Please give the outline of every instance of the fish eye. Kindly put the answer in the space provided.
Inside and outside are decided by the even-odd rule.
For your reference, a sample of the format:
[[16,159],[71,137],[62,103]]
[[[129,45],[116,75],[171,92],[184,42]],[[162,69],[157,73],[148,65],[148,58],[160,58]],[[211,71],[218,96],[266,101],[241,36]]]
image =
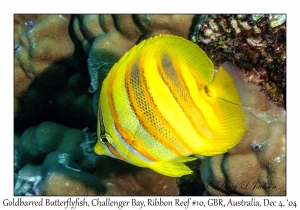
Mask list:
[[102,137],[104,138],[101,138],[102,142],[104,143],[108,143],[109,141],[106,137]]
[[106,143],[112,144],[112,140],[111,136],[107,133],[103,134],[102,134],[99,139],[99,141],[103,144],[108,144]]

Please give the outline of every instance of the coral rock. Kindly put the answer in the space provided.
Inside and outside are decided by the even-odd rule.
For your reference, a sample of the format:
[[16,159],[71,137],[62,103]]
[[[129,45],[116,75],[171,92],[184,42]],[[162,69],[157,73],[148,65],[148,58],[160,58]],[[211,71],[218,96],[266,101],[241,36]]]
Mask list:
[[209,157],[203,157],[200,168],[202,179],[208,191],[213,195],[286,195],[286,153],[285,146],[286,142],[285,131],[286,122],[285,115],[285,110],[267,99],[258,86],[253,84],[248,84],[243,81],[243,75],[234,64],[228,62],[222,65],[232,76],[239,90],[243,104],[243,110],[246,122],[246,131],[242,140],[226,154]]
[[[38,183],[37,187],[40,195],[66,195],[70,196],[89,195],[101,195],[105,192],[105,188],[103,182],[91,173],[84,171],[84,167],[77,163],[80,161],[79,158],[75,158],[76,152],[58,151],[49,154],[45,159],[41,167],[43,172],[41,181]],[[89,170],[93,170],[92,166]],[[83,159],[82,155],[80,159]],[[81,148],[76,148],[79,150]]]
[[108,179],[104,179],[105,184],[108,190],[105,195],[132,195],[130,196],[139,195],[144,195],[150,196],[154,195],[158,196],[158,195],[162,196],[169,195],[179,195],[179,190],[177,186],[175,178],[165,176],[155,172],[149,169],[142,169],[138,171],[131,173],[122,173],[114,175]]
[[[87,176],[90,178],[88,179],[82,180],[78,179],[78,176],[72,177],[71,177],[60,172],[55,171],[53,172],[48,172],[41,182],[38,186],[39,190],[39,195],[53,196],[58,195],[76,196],[80,196],[84,195],[87,196],[91,196],[102,195],[102,191],[100,190],[96,190],[86,184],[90,181],[90,185],[97,186],[97,185],[101,187],[101,181],[96,179],[92,176]],[[83,175],[79,175],[82,176],[83,178]],[[103,186],[102,189],[103,191]]]

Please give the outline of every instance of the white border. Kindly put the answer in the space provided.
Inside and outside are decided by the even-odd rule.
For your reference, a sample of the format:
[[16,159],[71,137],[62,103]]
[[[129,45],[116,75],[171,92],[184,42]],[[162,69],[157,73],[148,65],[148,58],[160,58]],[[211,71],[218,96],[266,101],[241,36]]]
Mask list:
[[[298,191],[300,189],[299,170],[299,159],[300,150],[298,133],[299,127],[298,121],[300,117],[299,111],[300,83],[299,54],[300,49],[299,42],[300,27],[299,8],[296,2],[264,0],[232,1],[219,0],[209,1],[194,0],[192,1],[164,2],[160,0],[144,1],[118,1],[108,0],[104,3],[100,1],[64,1],[58,0],[46,1],[18,1],[1,1],[0,5],[1,11],[1,31],[0,36],[1,50],[0,75],[1,105],[0,113],[1,118],[0,163],[1,168],[0,189],[0,204],[2,207],[4,198],[13,199],[13,44],[13,14],[16,13],[200,13],[287,13],[287,119],[287,197],[274,197],[274,199],[283,200],[297,200],[297,204],[300,205]],[[122,200],[122,197],[115,197],[116,200]],[[27,198],[30,200],[35,200],[35,198]],[[126,197],[127,200],[132,198]]]

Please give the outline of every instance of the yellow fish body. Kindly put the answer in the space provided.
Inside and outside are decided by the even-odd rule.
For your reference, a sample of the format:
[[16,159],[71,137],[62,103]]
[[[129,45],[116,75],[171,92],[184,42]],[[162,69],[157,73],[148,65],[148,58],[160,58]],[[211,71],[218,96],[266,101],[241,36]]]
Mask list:
[[214,78],[214,65],[203,50],[195,44],[180,37],[169,35],[160,35],[143,41],[129,51],[113,66],[102,85],[99,102],[97,131],[98,141],[95,147],[95,152],[100,155],[107,155],[141,167],[146,167],[165,175],[175,177],[179,177],[193,172],[183,163],[196,159],[188,156],[195,154],[207,156],[225,153],[240,141],[245,131],[245,123],[238,91],[230,75],[221,67]]

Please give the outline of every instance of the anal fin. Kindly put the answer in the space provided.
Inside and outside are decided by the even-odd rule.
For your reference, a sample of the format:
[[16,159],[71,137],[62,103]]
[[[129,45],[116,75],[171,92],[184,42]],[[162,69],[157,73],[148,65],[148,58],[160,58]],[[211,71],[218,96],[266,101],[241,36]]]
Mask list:
[[149,167],[150,168],[155,171],[161,174],[172,177],[180,177],[184,175],[192,174],[194,172],[188,168],[184,163],[187,162],[192,161],[198,159],[194,157],[182,157],[184,158],[180,158],[173,160],[169,161],[165,161],[155,162],[150,164]]

